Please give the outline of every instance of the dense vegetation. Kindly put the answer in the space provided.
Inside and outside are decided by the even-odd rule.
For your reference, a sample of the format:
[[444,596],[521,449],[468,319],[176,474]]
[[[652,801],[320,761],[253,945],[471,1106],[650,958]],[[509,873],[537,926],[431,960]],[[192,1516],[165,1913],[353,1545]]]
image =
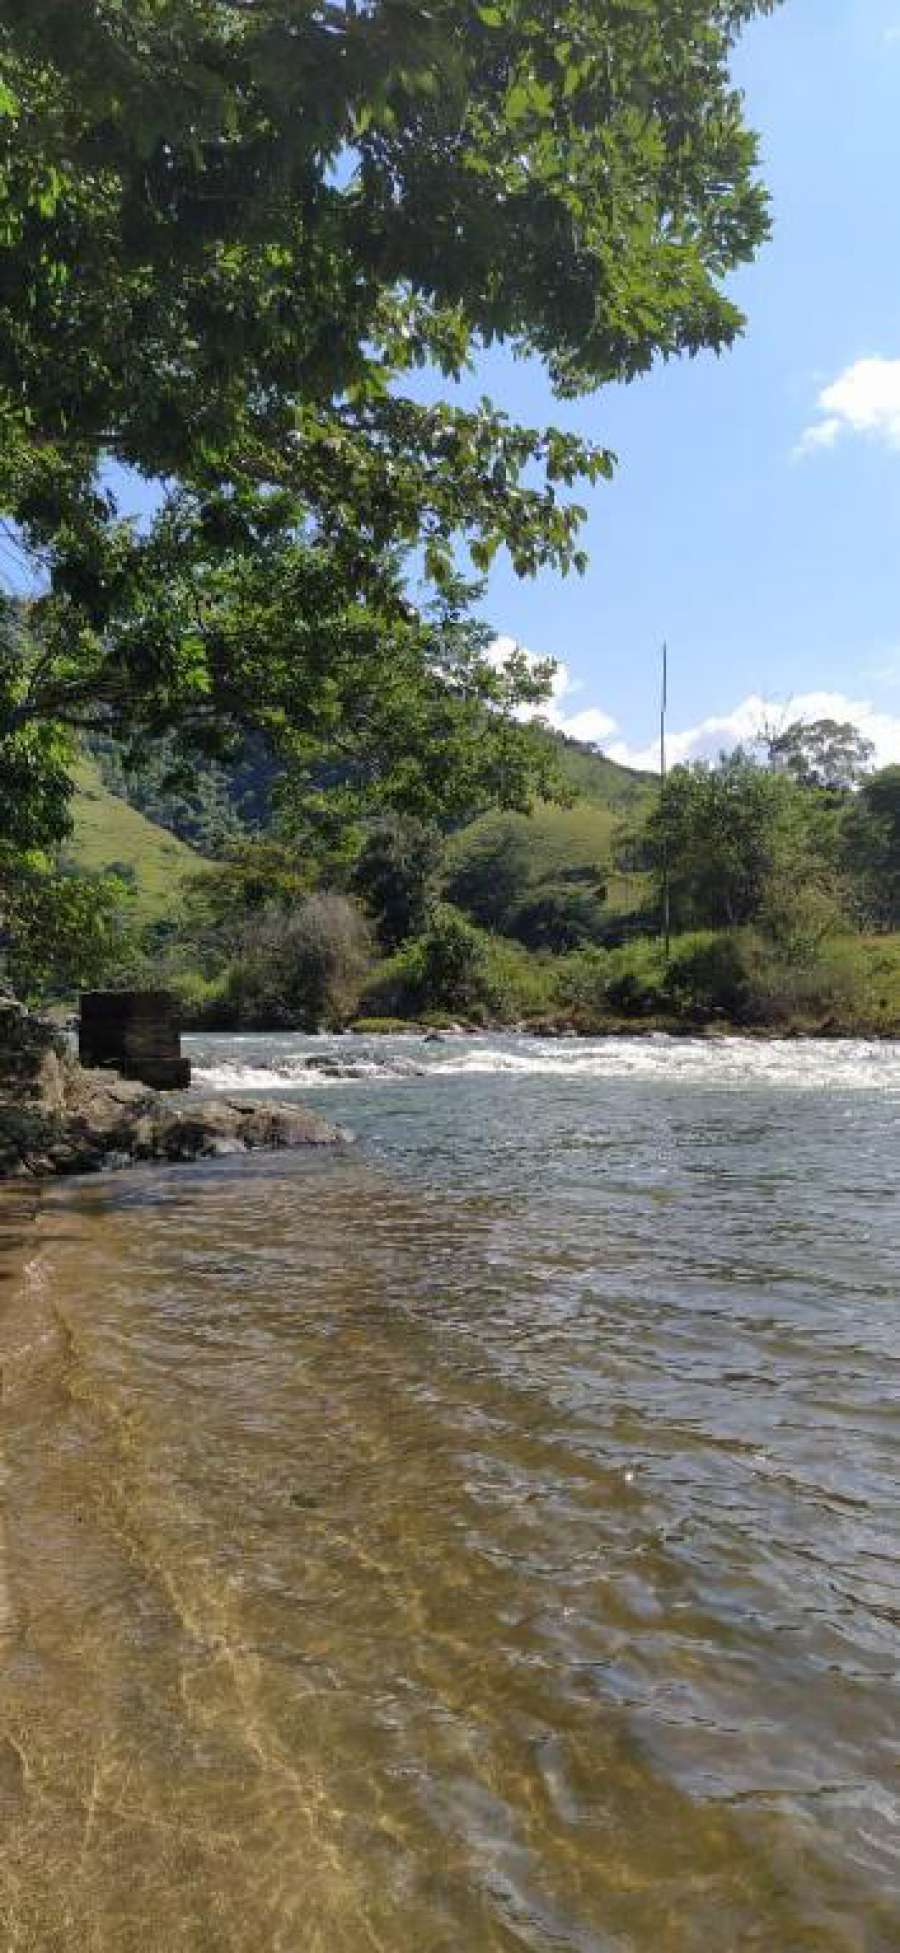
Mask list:
[[[32,590],[0,606],[0,895],[6,975],[28,998],[68,997],[81,983],[167,977],[213,1022],[344,1022],[358,1010],[605,1021],[638,1017],[888,1021],[898,896],[896,768],[871,777],[850,728],[786,729],[764,757],[674,771],[659,806],[650,784],[528,721],[551,676],[518,654],[498,669],[477,580],[503,548],[519,574],[584,568],[576,484],[612,475],[614,456],[556,428],[519,427],[491,400],[464,410],[447,388],[495,341],[540,359],[560,398],[636,377],[658,358],[727,347],[742,326],[727,281],[768,233],[767,203],[728,62],[735,35],[773,0],[642,0],[642,5],[397,0],[360,9],[309,8],[305,0],[0,1],[0,515]],[[676,938],[669,956],[655,939],[665,872]],[[129,483],[139,476],[152,491],[146,521],[127,517]]]
[[[747,1028],[900,1031],[900,886],[900,767],[874,772],[858,734],[824,722],[793,733],[802,764],[786,765],[780,745],[672,771],[663,798],[653,780],[621,770],[587,748],[563,747],[560,758],[597,797],[537,806],[530,816],[495,811],[452,829],[393,814],[294,834],[289,816],[272,814],[264,828],[240,820],[233,805],[247,790],[246,768],[237,776],[218,858],[205,861],[100,787],[96,770],[83,772],[78,805],[106,809],[107,841],[103,863],[82,814],[64,866],[81,868],[74,885],[93,894],[76,932],[70,913],[54,943],[48,912],[14,924],[17,971],[24,972],[33,940],[34,995],[67,997],[100,959],[106,980],[163,979],[180,991],[190,1020],[215,1026],[316,1028],[358,1022],[526,1022],[587,1030],[626,1025],[696,1025],[719,1021]],[[806,763],[824,739],[829,756],[850,738],[853,749],[840,781]],[[169,808],[154,774],[157,811],[183,825],[186,788],[174,790]],[[673,934],[668,956],[660,932],[663,872],[668,877]],[[160,846],[181,849],[169,863],[169,900],[159,901]],[[85,879],[78,834],[90,837],[95,879]],[[147,784],[131,775],[130,792],[141,803]],[[197,778],[195,803],[205,806],[206,786]],[[54,889],[74,882],[57,872]]]

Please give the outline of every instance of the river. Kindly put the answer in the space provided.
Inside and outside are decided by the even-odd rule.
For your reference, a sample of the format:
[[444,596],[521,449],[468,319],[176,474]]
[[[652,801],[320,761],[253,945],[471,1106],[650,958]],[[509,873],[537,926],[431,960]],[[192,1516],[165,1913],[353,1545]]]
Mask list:
[[3,1543],[0,1558],[0,1943],[17,1953],[649,1953],[895,1953],[900,1941],[900,1522],[897,1511],[900,1440],[900,1046],[655,1039],[555,1043],[486,1036],[474,1039],[188,1039],[199,1083],[224,1091],[298,1092],[357,1134],[338,1156],[294,1154],[107,1175],[56,1186],[42,1200],[21,1279],[3,1288]]

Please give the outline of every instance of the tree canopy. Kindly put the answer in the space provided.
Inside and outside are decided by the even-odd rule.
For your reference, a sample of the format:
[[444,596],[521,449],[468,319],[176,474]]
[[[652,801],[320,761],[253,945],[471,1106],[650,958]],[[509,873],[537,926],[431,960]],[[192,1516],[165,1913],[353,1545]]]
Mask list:
[[766,742],[770,767],[789,773],[799,784],[820,787],[832,792],[847,793],[857,786],[874,759],[875,747],[854,722],[826,718],[812,721],[797,720],[768,735]]
[[769,770],[740,748],[711,765],[705,761],[673,768],[645,829],[651,862],[659,882],[668,873],[673,919],[677,927],[739,927],[755,921],[766,911],[775,908],[792,889],[830,881],[834,843],[815,796],[802,790],[792,775]]
[[[362,782],[402,809],[487,766],[486,793],[517,802],[532,775],[537,748],[512,759],[514,706],[541,689],[533,673],[496,674],[467,625],[454,561],[464,545],[478,573],[504,545],[518,573],[583,567],[575,483],[611,473],[613,456],[558,428],[521,428],[487,399],[473,408],[427,399],[411,380],[421,367],[451,383],[493,341],[541,358],[561,397],[641,374],[656,358],[728,347],[742,324],[724,281],[767,234],[766,200],[727,61],[736,32],[775,0],[596,0],[429,0],[347,0],[0,0],[0,508],[35,563],[42,593],[33,607],[31,647],[0,686],[1,726],[10,763],[26,765],[36,726],[101,726],[133,736],[197,738],[209,749],[247,723],[277,737],[327,743],[339,730]],[[160,512],[147,528],[126,520],[117,503],[112,462],[157,484]],[[411,561],[438,592],[438,609],[422,612],[408,595]],[[440,779],[421,754],[453,721],[452,756]],[[483,741],[476,708],[485,701],[510,730]]]
[[892,928],[900,928],[900,765],[891,765],[866,780],[848,813],[844,833],[847,864],[859,887],[863,914],[880,925]]

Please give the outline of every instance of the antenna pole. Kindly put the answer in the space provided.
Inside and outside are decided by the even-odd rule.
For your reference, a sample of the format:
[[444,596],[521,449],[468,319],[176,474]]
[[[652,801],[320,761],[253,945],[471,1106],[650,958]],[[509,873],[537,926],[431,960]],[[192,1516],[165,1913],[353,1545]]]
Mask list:
[[666,792],[667,776],[666,727],[667,703],[667,667],[668,663],[667,644],[664,640],[662,648],[660,723],[660,803],[662,842],[662,929],[664,943],[664,955],[667,965],[670,959],[671,935],[670,867],[667,798]]

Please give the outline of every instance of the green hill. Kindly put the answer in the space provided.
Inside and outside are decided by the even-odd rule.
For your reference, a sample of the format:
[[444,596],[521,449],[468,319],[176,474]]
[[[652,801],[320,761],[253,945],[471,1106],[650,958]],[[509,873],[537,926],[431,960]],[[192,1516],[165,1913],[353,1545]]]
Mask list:
[[[612,868],[615,834],[638,825],[657,788],[653,777],[618,765],[590,747],[548,730],[544,733],[567,786],[579,796],[571,807],[539,803],[531,816],[488,812],[449,839],[442,879],[446,896],[492,927],[501,926],[504,889],[519,896],[554,885],[606,886],[606,910],[618,914],[641,906],[644,877],[619,873]],[[123,770],[109,741],[95,753],[85,755],[78,768],[74,834],[67,853],[73,865],[89,870],[118,867],[136,887],[141,920],[154,921],[171,912],[184,879],[204,868],[204,859],[183,836],[196,833],[197,808],[165,786],[162,758],[136,776]],[[261,776],[269,794],[275,765],[263,751],[254,749],[233,772],[198,767],[198,785],[210,787],[232,816],[239,834],[250,774]]]
[[165,829],[157,825],[105,787],[93,761],[85,757],[78,763],[73,808],[74,830],[64,852],[64,862],[85,872],[118,869],[135,889],[140,920],[153,922],[170,914],[177,905],[181,887],[188,877],[202,871],[206,864],[199,854]]
[[595,748],[556,732],[548,732],[545,736],[552,745],[559,768],[567,784],[579,797],[595,804],[614,809],[623,817],[637,816],[658,789],[657,775],[628,768],[610,759]]
[[639,909],[646,892],[646,876],[620,873],[612,867],[614,837],[620,820],[612,808],[581,799],[569,808],[540,804],[531,815],[489,813],[452,837],[447,848],[442,879],[445,896],[485,926],[504,929],[508,911],[529,894],[551,887],[579,886],[588,889],[606,888],[605,909],[612,915]]
[[565,781],[579,796],[572,805],[539,804],[529,816],[490,812],[453,835],[447,845],[443,882],[446,896],[488,926],[503,928],[505,912],[526,892],[569,885],[606,888],[605,907],[612,915],[640,909],[646,894],[646,877],[639,873],[623,873],[613,866],[617,838],[639,826],[659,790],[654,776],[626,769],[591,748],[557,734],[548,734]]

